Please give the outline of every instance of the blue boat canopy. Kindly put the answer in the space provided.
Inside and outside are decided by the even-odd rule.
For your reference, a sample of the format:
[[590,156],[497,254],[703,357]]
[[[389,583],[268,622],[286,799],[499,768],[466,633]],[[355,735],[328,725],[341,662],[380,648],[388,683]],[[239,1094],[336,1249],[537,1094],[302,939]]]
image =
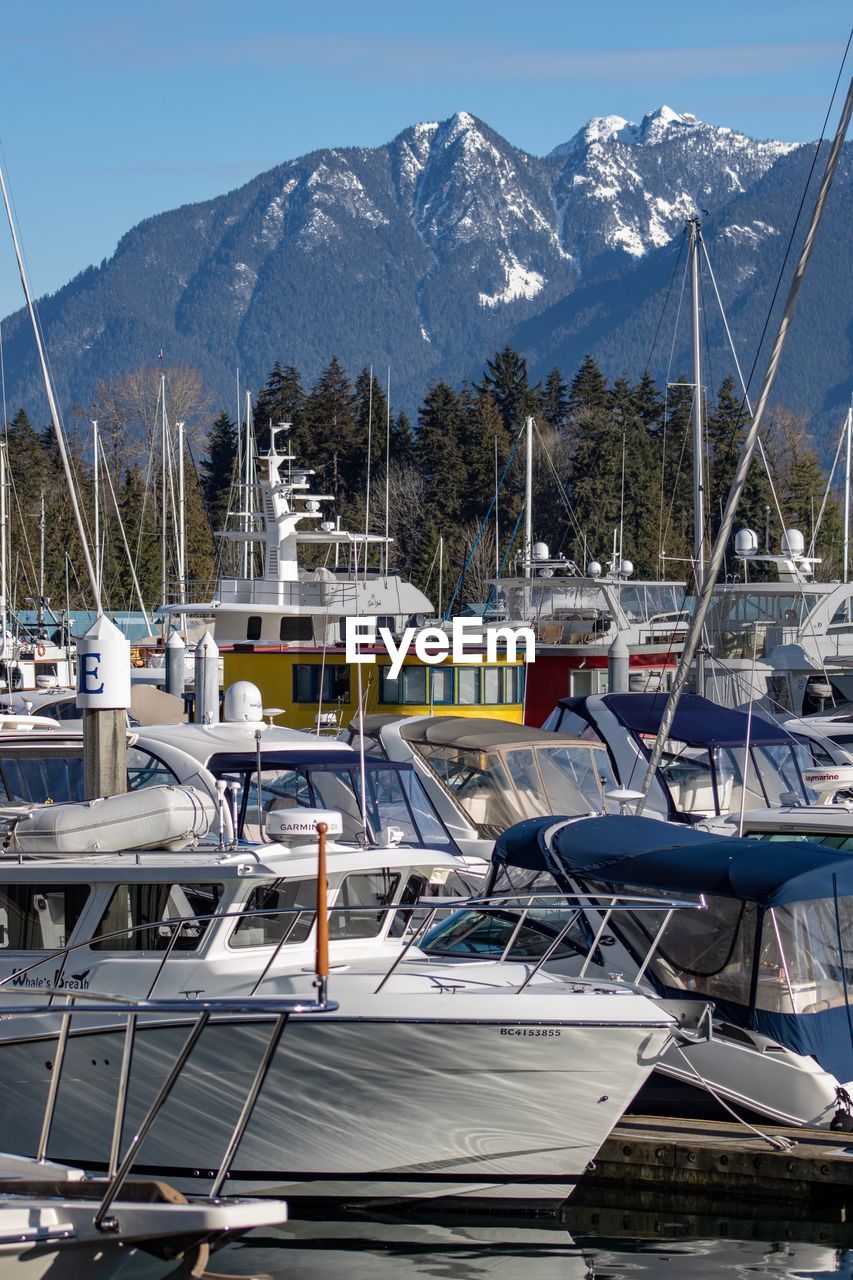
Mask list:
[[673,894],[691,892],[715,895],[772,907],[799,901],[853,895],[853,856],[807,842],[766,842],[719,836],[649,818],[611,815],[564,821],[554,817],[528,820],[507,830],[497,841],[493,856],[495,864],[579,876],[621,887],[636,886]]
[[[680,699],[669,737],[692,746],[705,748],[733,746],[742,746],[747,739],[748,715],[742,712],[721,707],[701,696],[684,694]],[[657,735],[669,694],[661,693],[615,693],[602,696],[603,703],[625,727],[637,734]],[[797,739],[779,725],[754,714],[749,729],[749,740],[756,745],[789,744]],[[572,699],[562,699],[560,704],[571,708]]]

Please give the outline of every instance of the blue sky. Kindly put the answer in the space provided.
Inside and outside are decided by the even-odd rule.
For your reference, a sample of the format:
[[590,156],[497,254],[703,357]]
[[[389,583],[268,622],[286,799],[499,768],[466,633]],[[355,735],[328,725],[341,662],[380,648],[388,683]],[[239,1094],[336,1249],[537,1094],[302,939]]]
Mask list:
[[[315,0],[311,5],[281,0],[5,0],[0,28],[0,136],[35,292],[52,292],[85,266],[111,255],[121,234],[145,216],[234,188],[266,168],[320,146],[381,144],[413,121],[442,119],[461,109],[471,111],[519,146],[539,154],[566,140],[592,115],[619,114],[635,120],[662,103],[760,137],[805,140],[818,135],[849,27],[850,0],[718,0],[707,6],[639,0],[429,0]],[[5,224],[0,237],[0,317],[21,305],[21,294]]]

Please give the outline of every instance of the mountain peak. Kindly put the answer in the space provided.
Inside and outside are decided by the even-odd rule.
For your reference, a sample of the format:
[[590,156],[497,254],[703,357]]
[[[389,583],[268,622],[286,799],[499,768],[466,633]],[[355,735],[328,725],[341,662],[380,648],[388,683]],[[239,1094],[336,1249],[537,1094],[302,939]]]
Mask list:
[[677,132],[697,127],[700,123],[694,115],[687,113],[679,114],[665,104],[659,108],[646,114],[636,131],[636,141],[641,144],[657,143]]
[[695,128],[702,123],[691,113],[678,113],[665,104],[645,115],[639,125],[618,115],[612,115],[592,118],[567,142],[552,149],[551,156],[565,156],[580,147],[587,148],[595,144],[620,143],[627,146],[654,144],[661,142],[684,130]]

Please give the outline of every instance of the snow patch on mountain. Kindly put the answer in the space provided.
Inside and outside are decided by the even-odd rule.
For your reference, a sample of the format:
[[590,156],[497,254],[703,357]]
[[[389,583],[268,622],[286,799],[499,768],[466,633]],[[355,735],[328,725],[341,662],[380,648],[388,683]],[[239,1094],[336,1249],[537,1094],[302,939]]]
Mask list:
[[755,219],[748,225],[732,224],[724,229],[722,234],[736,244],[750,244],[754,245],[772,235],[780,235],[778,229],[762,221]]
[[513,255],[508,255],[503,261],[502,265],[505,276],[505,286],[491,294],[479,293],[480,306],[493,308],[520,299],[532,299],[542,290],[546,282],[544,277],[538,272],[526,267]]

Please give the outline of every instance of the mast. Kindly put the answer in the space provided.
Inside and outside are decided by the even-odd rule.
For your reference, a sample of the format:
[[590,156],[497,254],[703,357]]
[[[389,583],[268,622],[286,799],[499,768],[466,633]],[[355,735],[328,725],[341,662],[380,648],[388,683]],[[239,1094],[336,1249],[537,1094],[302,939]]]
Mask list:
[[697,597],[701,592],[704,572],[704,463],[701,362],[701,339],[699,297],[699,255],[701,240],[701,225],[698,217],[688,221],[690,232],[693,386],[694,390],[692,424],[694,491],[694,574]]
[[[250,458],[250,437],[252,426],[252,417],[251,394],[247,389],[244,428],[242,439],[243,448],[242,455],[241,516],[241,528],[244,533],[248,533],[250,529],[249,502]],[[250,577],[250,552],[249,543],[246,539],[243,543],[242,556],[242,575],[244,579]]]
[[443,563],[444,555],[444,541],[443,534],[440,534],[439,541],[439,594],[438,617],[443,617],[443,581],[444,567]]
[[7,507],[7,481],[6,477],[7,457],[7,444],[5,436],[0,443],[0,641],[2,657],[6,658],[8,584]]
[[[692,420],[694,511],[694,570],[695,594],[697,598],[701,595],[705,574],[704,541],[704,457],[703,434],[703,391],[701,371],[701,339],[699,297],[699,258],[701,242],[701,224],[698,218],[688,220],[690,235],[691,289],[693,376],[693,411]],[[696,675],[696,692],[704,696],[704,656],[700,648],[697,654]]]
[[39,592],[37,622],[39,635],[41,635],[44,622],[45,578],[45,498],[43,487],[40,492],[39,525]]
[[847,413],[847,424],[844,429],[847,440],[847,464],[844,469],[844,582],[848,582],[848,576],[850,540],[850,435],[853,435],[853,404],[850,404]]
[[161,519],[161,599],[164,604],[168,601],[167,558],[167,501],[166,497],[167,447],[166,433],[167,429],[165,401],[165,374],[161,374]]
[[99,490],[99,444],[98,421],[92,419],[93,437],[93,473],[94,495],[94,516],[95,570],[99,593],[100,592],[102,579],[102,561],[100,539],[100,513]]
[[810,221],[789,288],[786,302],[768,362],[757,404],[744,440],[717,536],[712,548],[707,574],[688,628],[679,662],[651,751],[642,788],[643,797],[637,804],[636,813],[641,815],[651,785],[662,758],[664,745],[670,733],[679,702],[704,626],[714,589],[733,528],[736,511],[745,486],[748,470],[758,439],[761,425],[793,318],[802,281],[807,268],[826,202],[838,164],[844,139],[853,111],[853,80],[851,80]]
[[526,420],[526,456],[525,479],[525,515],[524,538],[524,578],[530,578],[532,574],[532,499],[533,485],[532,481],[533,473],[533,428],[534,420],[532,416],[528,416]]
[[86,530],[78,500],[75,483],[68,454],[53,386],[49,371],[40,328],[36,314],[14,221],[3,171],[0,165],[0,186],[11,234],[19,272],[36,344],[44,386],[59,454],[61,460],[88,576],[94,595],[96,608],[99,615],[102,611],[99,585],[93,564]]
[[184,421],[177,421],[178,464],[178,550],[179,572],[179,595],[180,603],[185,603],[186,561],[186,530],[185,507],[184,452]]

